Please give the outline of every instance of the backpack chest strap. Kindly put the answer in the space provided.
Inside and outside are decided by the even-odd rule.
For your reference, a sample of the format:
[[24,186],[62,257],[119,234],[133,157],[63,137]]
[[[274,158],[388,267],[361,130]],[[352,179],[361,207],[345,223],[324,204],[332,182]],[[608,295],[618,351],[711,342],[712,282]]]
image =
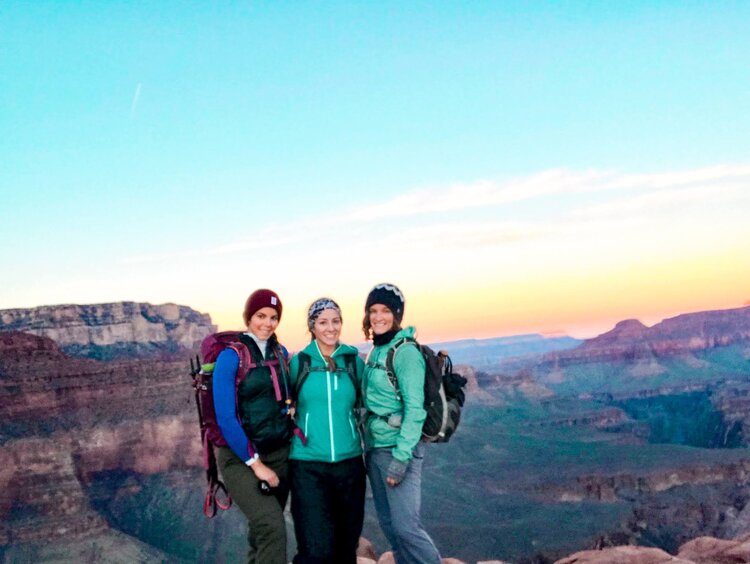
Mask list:
[[273,385],[276,399],[277,403],[282,401],[282,397],[280,388],[278,375],[275,367],[279,364],[278,361],[271,361],[264,364],[269,367],[271,374],[271,378]]

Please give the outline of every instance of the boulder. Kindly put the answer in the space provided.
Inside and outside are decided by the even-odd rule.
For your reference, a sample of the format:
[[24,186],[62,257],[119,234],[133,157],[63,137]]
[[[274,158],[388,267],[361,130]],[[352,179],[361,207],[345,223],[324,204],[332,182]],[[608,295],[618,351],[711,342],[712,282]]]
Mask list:
[[690,560],[698,564],[733,564],[750,562],[750,542],[742,543],[736,540],[725,540],[704,536],[692,540],[682,545],[679,550],[678,557]]
[[589,550],[578,552],[555,562],[555,564],[661,564],[665,563],[676,564],[693,564],[692,561],[674,557],[660,549],[634,546],[619,546],[600,550]]
[[372,543],[368,539],[360,536],[356,553],[358,558],[362,558],[369,559],[374,561],[378,560],[377,554]]

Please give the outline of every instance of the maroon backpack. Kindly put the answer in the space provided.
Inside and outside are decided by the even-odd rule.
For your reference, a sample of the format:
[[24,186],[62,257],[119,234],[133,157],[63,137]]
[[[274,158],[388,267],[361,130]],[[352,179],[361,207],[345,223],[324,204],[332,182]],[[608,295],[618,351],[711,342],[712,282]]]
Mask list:
[[246,346],[239,341],[240,332],[233,331],[212,334],[206,337],[201,344],[200,356],[190,360],[191,372],[200,426],[204,465],[208,486],[204,500],[203,513],[209,518],[214,516],[218,508],[225,510],[231,507],[232,501],[223,482],[219,479],[214,446],[228,446],[217,423],[213,400],[212,381],[215,364],[220,353],[227,348],[235,351],[239,358],[238,377],[245,374],[252,363],[252,358]]
[[[224,510],[231,508],[232,501],[223,482],[219,479],[214,447],[226,447],[227,443],[217,422],[213,398],[212,379],[216,361],[220,353],[226,349],[231,349],[237,354],[239,361],[235,379],[237,384],[244,378],[248,371],[258,365],[253,360],[249,350],[240,340],[241,331],[226,331],[208,335],[201,343],[200,356],[190,360],[191,372],[200,426],[204,465],[208,485],[205,497],[203,510],[206,517],[211,518],[216,514],[218,508]],[[287,362],[280,346],[276,351],[276,360],[260,361],[263,365],[269,367],[277,401],[286,401],[287,405],[292,402],[287,393],[282,395],[276,370],[280,362]]]

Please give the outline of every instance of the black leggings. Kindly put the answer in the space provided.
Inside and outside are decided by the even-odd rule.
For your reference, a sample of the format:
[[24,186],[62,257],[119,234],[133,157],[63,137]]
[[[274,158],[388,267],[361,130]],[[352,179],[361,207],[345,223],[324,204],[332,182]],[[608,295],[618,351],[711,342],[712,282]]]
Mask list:
[[362,458],[357,457],[334,463],[290,460],[290,482],[292,498],[291,509],[294,522],[298,551],[293,564],[320,564],[334,562],[338,564],[356,564],[356,551],[363,524],[364,514],[365,480],[366,475]]

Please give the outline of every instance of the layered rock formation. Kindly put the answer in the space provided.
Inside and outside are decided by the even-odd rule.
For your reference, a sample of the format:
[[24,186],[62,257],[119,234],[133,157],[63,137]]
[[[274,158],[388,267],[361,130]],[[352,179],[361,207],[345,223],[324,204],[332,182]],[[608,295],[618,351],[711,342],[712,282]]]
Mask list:
[[26,439],[6,443],[0,449],[0,482],[3,486],[0,496],[0,545],[26,543],[54,538],[76,538],[101,533],[109,528],[103,517],[93,510],[81,483],[76,475],[77,469],[69,444],[65,441],[38,439]]
[[49,338],[56,342],[64,353],[75,356],[102,359],[154,358],[173,358],[196,349],[203,337],[216,330],[209,315],[200,313],[188,307],[174,304],[151,305],[147,303],[125,302],[88,305],[64,305],[42,306],[37,308],[0,310],[0,331],[18,331]]
[[63,354],[50,339],[21,333],[9,332],[0,335],[0,401],[0,440],[50,434],[65,429],[92,429],[96,425],[122,424],[131,420],[144,424],[164,416],[193,416],[193,411],[189,410],[190,382],[185,366],[187,362],[132,361],[102,362],[90,359],[70,358]]
[[583,412],[574,416],[559,418],[551,418],[539,421],[530,422],[525,426],[532,427],[550,427],[573,426],[591,426],[599,428],[609,428],[629,421],[627,415],[619,408],[608,407],[593,411]]
[[475,370],[472,366],[458,365],[455,370],[467,379],[466,393],[468,399],[482,401],[483,403],[497,405],[503,403],[499,398],[496,392],[503,394],[519,394],[534,399],[541,399],[553,396],[554,392],[540,383],[530,371],[522,370],[514,374],[496,373],[492,374]]
[[35,542],[40,540],[82,538],[105,533],[109,527],[103,516],[92,508],[89,487],[97,475],[108,472],[145,475],[198,467],[201,463],[200,443],[197,439],[197,421],[190,403],[191,389],[184,363],[136,361],[106,363],[88,359],[75,359],[65,356],[51,339],[9,331],[0,337],[0,502],[0,545]]
[[621,321],[610,331],[592,339],[587,340],[581,345],[572,350],[550,353],[545,357],[549,361],[564,366],[574,363],[645,360],[661,357],[675,356],[737,343],[750,342],[750,306],[732,309],[685,314],[667,319],[651,327],[647,327],[639,321],[634,319]]
[[693,486],[698,485],[730,483],[743,488],[750,484],[750,459],[733,463],[689,466],[642,474],[624,473],[606,476],[601,474],[578,477],[574,483],[561,485],[545,484],[536,488],[539,492],[565,502],[588,500],[607,502],[613,502],[619,499],[631,499],[637,495],[648,495],[687,485]]

